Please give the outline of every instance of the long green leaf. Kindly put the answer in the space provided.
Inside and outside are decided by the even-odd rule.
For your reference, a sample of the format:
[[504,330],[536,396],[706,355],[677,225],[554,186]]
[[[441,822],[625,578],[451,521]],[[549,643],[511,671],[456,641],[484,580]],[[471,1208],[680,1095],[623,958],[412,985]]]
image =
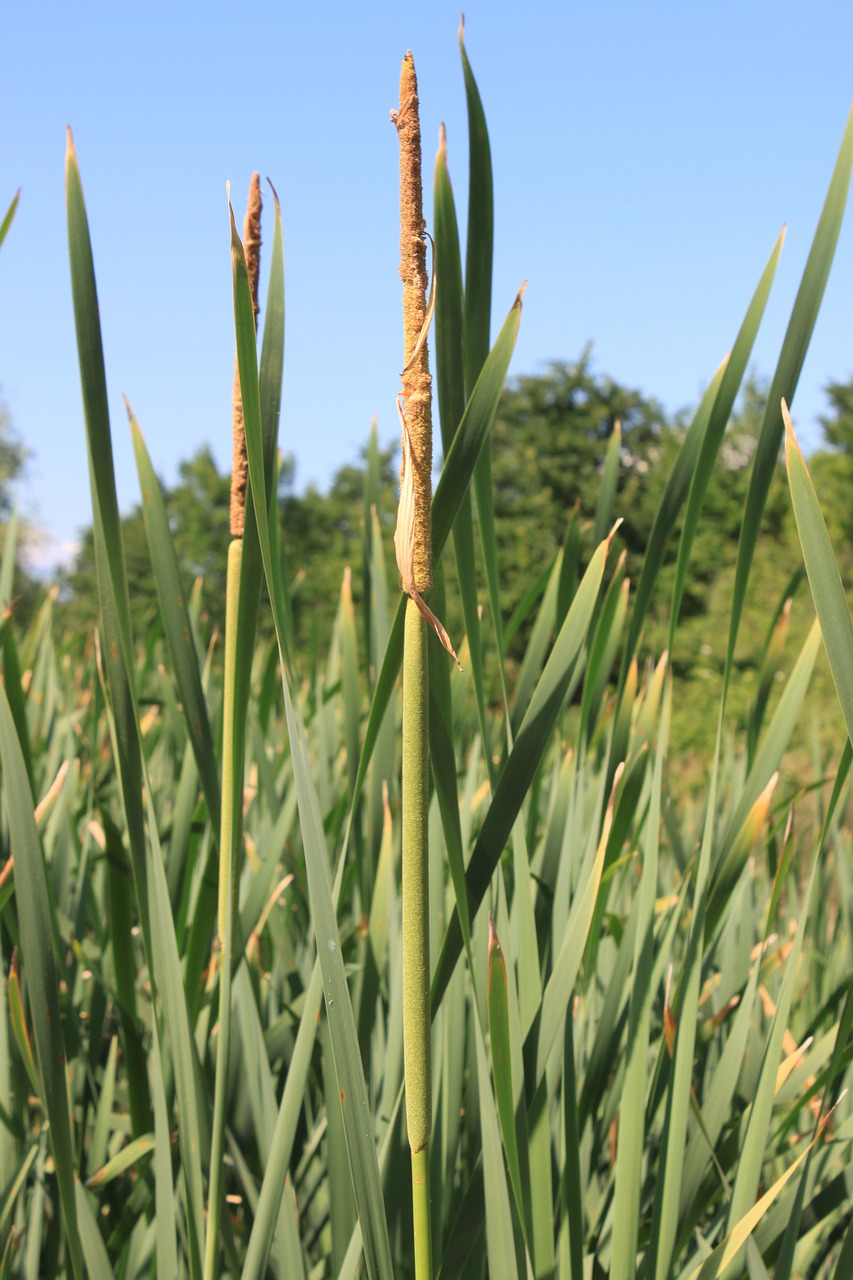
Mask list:
[[567,1014],[590,929],[609,842],[623,769],[620,764],[616,772],[596,853],[583,888],[577,891],[565,933],[564,943],[554,961],[550,978],[543,994],[540,1020],[535,1030],[535,1085],[543,1079],[546,1066],[563,1021]]
[[[432,539],[434,560],[440,556],[467,493],[474,467],[493,424],[514,347],[521,315],[522,291],[515,300],[467,404],[465,412],[444,463],[442,474],[433,496],[432,513]],[[350,822],[359,800],[378,735],[402,663],[405,596],[401,595],[375,688],[364,738],[355,789],[350,801]]]
[[[435,163],[434,180],[434,206],[436,249],[436,278],[442,281],[436,292],[435,323],[436,357],[436,380],[443,449],[445,454],[449,451],[465,410],[465,375],[464,302],[458,228],[453,193],[448,172],[446,138],[442,127],[441,140]],[[479,617],[473,516],[469,497],[461,502],[453,531],[461,604],[469,643],[470,661],[481,733],[486,757],[490,759],[483,663]]]
[[0,684],[0,760],[15,864],[16,902],[20,937],[23,941],[25,970],[44,1105],[50,1124],[50,1142],[56,1168],[64,1226],[74,1275],[81,1278],[85,1275],[77,1217],[74,1152],[68,1112],[65,1075],[66,1054],[60,1018],[57,976],[52,942],[53,930],[49,890],[27,772],[16,734],[4,687]]
[[760,524],[783,435],[782,399],[791,405],[822,300],[842,223],[853,162],[853,113],[851,109],[818,225],[796,298],[771,386],[757,444],[741,530],[731,613],[725,680],[728,685]]
[[747,367],[773,281],[785,238],[784,227],[775,244],[755,291],[727,362],[700,449],[690,487],[679,545],[671,614],[669,650],[673,649],[675,632],[687,579],[689,562],[702,508],[738,391]]
[[506,966],[492,917],[490,917],[488,976],[488,998],[490,1045],[498,1114],[511,1185],[515,1199],[517,1211],[528,1241],[529,1235],[515,1123],[515,1099],[512,1076],[511,1048]]
[[477,1072],[482,1130],[483,1172],[485,1187],[485,1219],[489,1264],[489,1276],[494,1280],[517,1280],[518,1274],[510,1198],[504,1173],[499,1122],[489,1077],[486,1054],[479,1021],[475,1016],[474,1021],[476,1041]]
[[143,504],[143,514],[157,596],[189,738],[195,756],[215,838],[219,832],[220,790],[213,741],[183,586],[163,495],[138,423],[128,404],[128,412]]
[[282,587],[273,570],[264,496],[262,427],[251,291],[243,251],[231,214],[231,235],[236,337],[251,486],[263,564],[272,605],[282,664],[282,686],[312,906],[312,916],[316,939],[355,1199],[362,1231],[367,1268],[371,1277],[391,1277],[392,1271],[388,1233],[364,1075],[354,1016],[349,994],[334,905],[325,833],[307,751],[291,697],[285,662]]
[[635,654],[659,575],[667,542],[688,493],[724,373],[724,366],[720,366],[705,391],[684,440],[660,500],[646,544],[627,640],[623,651],[620,685],[624,687],[630,663]]
[[3,243],[14,218],[20,199],[20,188],[15,194],[0,224],[0,246]]
[[267,1263],[279,1218],[279,1209],[299,1120],[315,1042],[323,992],[323,975],[317,962],[308,987],[287,1075],[267,1161],[262,1185],[242,1272],[242,1280],[257,1280],[266,1275]]
[[786,428],[786,459],[791,498],[808,578],[826,649],[828,660],[848,735],[853,741],[853,625],[829,535],[812,480],[796,439],[787,406],[783,402],[782,411]]
[[626,1059],[625,1077],[620,1099],[611,1260],[611,1277],[615,1280],[628,1280],[635,1275],[642,1185],[641,1169],[644,1144],[651,1008],[656,989],[652,977],[655,960],[654,935],[654,907],[657,890],[663,763],[666,746],[666,732],[663,723],[659,727],[649,818],[644,831],[644,854],[638,898],[638,921],[634,947],[633,968],[625,1055]]
[[[69,130],[66,160],[66,194],[73,298],[89,458],[98,587],[104,638],[102,650],[111,699],[109,716],[141,925],[150,972],[160,990],[163,1017],[175,1066],[180,1124],[179,1131],[189,1203],[188,1215],[191,1275],[200,1274],[203,1230],[203,1194],[200,1159],[199,1104],[195,1078],[194,1055],[172,915],[154,815],[149,816],[147,841],[143,803],[144,765],[135,687],[130,611],[115,484],[98,303],[88,225],[76,157]],[[158,902],[153,919],[149,911],[149,888]],[[151,786],[144,788],[150,806]],[[160,1035],[159,1022],[155,1019],[155,1035]]]
[[[469,919],[474,920],[555,726],[577,661],[586,639],[601,585],[610,539],[606,539],[596,551],[585,574],[538,684],[495,790],[492,802],[474,848],[466,873]],[[462,940],[458,913],[454,911],[444,937],[432,984],[432,1008],[437,1008],[460,954]]]
[[[469,141],[468,208],[464,299],[464,346],[465,380],[468,393],[475,386],[487,359],[490,343],[494,226],[494,198],[491,153],[487,124],[481,98],[465,47],[463,16],[458,33],[466,95]],[[478,521],[492,622],[498,653],[503,651],[500,588],[490,448],[485,448],[477,460],[474,476]],[[500,663],[498,670],[505,708],[508,702],[504,668]]]
[[608,441],[596,504],[593,532],[593,539],[595,546],[604,538],[613,521],[613,507],[618,483],[622,440],[621,424],[617,421]]

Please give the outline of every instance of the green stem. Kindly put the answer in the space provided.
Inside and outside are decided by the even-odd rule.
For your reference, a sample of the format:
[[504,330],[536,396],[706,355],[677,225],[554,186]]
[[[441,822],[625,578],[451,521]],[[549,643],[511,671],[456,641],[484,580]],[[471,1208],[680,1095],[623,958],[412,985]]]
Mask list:
[[225,1119],[231,1031],[233,953],[236,914],[238,857],[242,835],[242,727],[235,724],[237,670],[236,660],[243,539],[233,539],[228,551],[226,591],[225,650],[223,701],[222,788],[220,838],[219,910],[218,923],[220,943],[219,1011],[207,1226],[203,1275],[206,1280],[215,1280],[218,1257],[219,1222],[222,1192]]
[[404,1061],[408,1134],[412,1158],[416,1280],[432,1280],[428,1148],[431,1126],[431,1076],[428,849],[429,772],[427,626],[413,599],[407,600],[403,662],[402,787],[402,918]]
[[424,1277],[431,1278],[433,1274],[432,1258],[430,1194],[429,1161],[429,1143],[412,1156],[413,1209],[415,1272],[416,1280],[420,1280]]

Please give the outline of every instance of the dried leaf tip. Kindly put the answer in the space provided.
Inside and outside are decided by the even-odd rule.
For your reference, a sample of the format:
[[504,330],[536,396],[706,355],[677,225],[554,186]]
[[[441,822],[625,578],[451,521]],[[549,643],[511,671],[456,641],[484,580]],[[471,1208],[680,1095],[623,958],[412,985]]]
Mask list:
[[500,945],[498,939],[493,913],[490,910],[489,915],[489,951],[500,950]]
[[[232,401],[232,471],[230,505],[230,523],[232,538],[242,537],[244,526],[246,494],[248,477],[248,463],[238,361],[235,354],[235,365]],[[256,330],[259,308],[258,294],[259,288],[261,228],[261,195],[259,174],[255,172],[252,176],[243,233],[243,251],[249,280]],[[231,209],[232,241],[236,238],[236,228],[233,213]]]
[[274,202],[277,213],[280,215],[281,209],[280,201],[275,186],[267,175],[266,180],[272,192]]
[[792,421],[786,400],[782,397],[781,402],[781,411],[786,433],[786,443],[791,444],[799,450],[799,447],[796,438]]

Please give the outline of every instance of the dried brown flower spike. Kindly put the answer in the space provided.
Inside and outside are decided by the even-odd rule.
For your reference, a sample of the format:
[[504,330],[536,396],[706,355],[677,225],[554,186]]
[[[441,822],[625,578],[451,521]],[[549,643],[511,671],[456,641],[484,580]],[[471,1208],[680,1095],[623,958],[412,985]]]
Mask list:
[[[239,538],[243,535],[248,466],[238,364],[235,356],[235,368],[232,401],[233,406],[232,427],[233,450],[230,507],[230,525],[232,537]],[[251,179],[247,211],[244,223],[243,242],[247,268],[251,288],[256,329],[259,307],[258,301],[261,233],[261,195],[259,174],[255,172]]]
[[426,239],[422,207],[422,170],[417,81],[411,51],[402,62],[399,111],[391,113],[400,141],[401,279],[403,283],[404,361],[398,405],[402,431],[400,500],[394,541],[402,591],[411,597],[444,646],[458,663],[458,658],[446,630],[421,597],[432,586],[431,504],[432,437],[431,392],[427,339],[434,303],[435,273],[429,303],[427,297]]
[[[402,62],[400,85],[400,110],[392,115],[400,142],[400,210],[401,214],[400,275],[403,286],[404,349],[401,401],[403,439],[401,474],[401,492],[410,484],[414,503],[412,544],[411,548],[413,585],[419,594],[428,591],[432,584],[432,562],[430,517],[432,453],[431,381],[425,332],[427,325],[427,275],[425,226],[423,214],[420,125],[416,75],[413,58],[410,51]],[[408,590],[406,576],[401,569],[404,590]]]

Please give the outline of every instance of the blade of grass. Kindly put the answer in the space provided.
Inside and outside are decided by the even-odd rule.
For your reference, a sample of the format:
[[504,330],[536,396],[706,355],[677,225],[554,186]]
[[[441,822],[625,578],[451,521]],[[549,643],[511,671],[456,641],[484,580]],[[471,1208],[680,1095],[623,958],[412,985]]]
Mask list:
[[728,1231],[725,1237],[702,1264],[691,1271],[687,1280],[711,1280],[726,1273],[726,1269],[730,1268],[762,1218],[806,1157],[818,1138],[814,1138],[809,1145],[761,1197],[751,1205]]
[[14,218],[20,199],[20,189],[17,190],[0,224],[0,247],[5,239]]
[[489,1076],[486,1053],[478,1018],[474,1017],[476,1039],[477,1067],[482,1133],[483,1171],[485,1191],[485,1220],[489,1265],[488,1273],[492,1280],[517,1280],[516,1247],[512,1225],[512,1210],[504,1172],[499,1123]]
[[853,672],[850,667],[853,656],[853,626],[832,545],[812,480],[796,439],[787,406],[783,400],[782,411],[786,429],[786,460],[792,503],[810,587],[822,633],[831,672],[848,735],[853,740]]
[[[741,1150],[728,1210],[726,1232],[732,1234],[755,1202],[761,1179],[767,1133],[771,1120],[780,1054],[794,993],[798,962],[806,931],[810,900],[820,860],[820,841],[812,859],[811,871],[791,951],[786,961],[782,986],[777,1002],[776,1011],[763,1050],[761,1068],[741,1145]],[[787,1171],[790,1177],[794,1169]]]
[[392,1276],[390,1248],[365,1081],[352,1006],[349,995],[329,873],[329,860],[319,803],[301,728],[291,698],[284,654],[282,587],[273,571],[264,498],[261,416],[251,291],[243,252],[231,214],[231,235],[236,337],[252,496],[258,528],[262,560],[280,649],[282,685],[312,905],[312,915],[318,951],[355,1199],[362,1229],[366,1263],[370,1276]]
[[[463,840],[460,820],[454,740],[450,669],[443,652],[435,645],[429,645],[429,727],[432,776],[440,813],[450,871],[460,917],[464,945],[470,956],[470,927],[468,919]],[[433,601],[438,617],[446,616],[443,572],[437,564],[434,572]]]
[[[453,193],[448,172],[446,135],[442,126],[434,173],[434,206],[436,249],[436,278],[442,282],[436,293],[435,324],[436,354],[436,379],[443,451],[447,455],[465,411],[465,377],[464,302],[458,228]],[[460,598],[469,643],[470,661],[481,734],[486,760],[490,759],[482,649],[478,606],[473,516],[470,499],[466,495],[461,504],[453,529]]]
[[[432,513],[432,541],[434,562],[440,557],[467,491],[476,461],[485,443],[494,420],[520,323],[522,290],[514,302],[467,404],[463,418],[444,463],[442,474],[433,496]],[[401,597],[392,626],[380,671],[376,683],[364,738],[355,789],[350,802],[348,830],[359,799],[376,742],[402,663],[405,597]]]
[[114,1098],[118,1045],[117,1037],[113,1036],[110,1043],[110,1047],[100,1089],[93,1133],[88,1155],[87,1167],[98,1169],[106,1162],[107,1143],[110,1131]]
[[617,421],[610,435],[607,445],[596,504],[593,532],[593,542],[596,546],[602,541],[613,522],[613,508],[618,484],[622,436],[621,424]]
[[[92,502],[97,584],[103,632],[103,650],[116,733],[116,762],[126,822],[135,894],[149,967],[153,971],[146,860],[146,846],[142,800],[142,763],[133,675],[130,612],[114,473],[99,313],[91,245],[78,165],[69,129],[67,136],[66,169],[66,199],[73,302],[86,430]],[[134,1129],[136,1133],[150,1131],[150,1103],[147,1098],[147,1075],[132,1039],[126,1040],[125,1051],[134,1065]],[[134,1008],[129,993],[134,982],[129,972],[122,978],[129,1012]],[[126,949],[119,947],[119,964],[130,964]]]
[[650,1018],[655,989],[651,980],[654,963],[654,909],[657,890],[663,763],[666,746],[665,726],[660,723],[649,818],[644,830],[644,853],[639,894],[639,913],[634,947],[633,970],[625,1052],[626,1070],[620,1101],[611,1251],[611,1280],[625,1280],[635,1275],[642,1180],[641,1173],[645,1123],[645,1101],[648,1065]]
[[260,1192],[258,1203],[242,1271],[242,1280],[259,1280],[266,1275],[266,1269],[278,1222],[280,1204],[303,1103],[316,1037],[323,991],[323,975],[317,962],[307,989],[294,1047],[291,1057]]
[[684,591],[687,580],[689,563],[701,512],[737,394],[747,367],[773,282],[784,242],[786,232],[784,227],[776,242],[751,300],[723,373],[706,432],[702,441],[691,482],[679,544],[671,612],[669,650],[673,651],[674,639]]
[[[506,764],[496,786],[492,802],[472,853],[466,874],[469,917],[473,922],[555,726],[575,665],[584,645],[602,580],[610,538],[596,550],[576,595],[533,696]],[[432,1009],[437,1009],[459,956],[462,942],[458,913],[454,911],[444,937],[432,984]]]
[[16,734],[4,687],[0,684],[0,756],[11,839],[15,854],[16,904],[20,937],[27,940],[24,956],[27,986],[32,1010],[34,1039],[39,1068],[40,1091],[50,1126],[50,1140],[59,1188],[65,1234],[75,1278],[85,1276],[77,1216],[74,1152],[68,1112],[65,1075],[66,1055],[59,1010],[58,981],[54,960],[49,890],[26,768]]
[[623,769],[620,764],[616,772],[596,853],[583,888],[577,890],[566,929],[563,946],[554,960],[552,970],[542,998],[541,1013],[532,1035],[531,1045],[526,1047],[526,1056],[535,1063],[535,1073],[532,1083],[536,1085],[543,1079],[548,1060],[571,1002],[572,993],[580,968],[592,920],[609,842]]
[[176,1212],[172,1167],[171,1136],[159,1041],[154,1036],[150,1063],[151,1093],[154,1114],[155,1142],[154,1162],[156,1221],[156,1259],[158,1275],[178,1275]]
[[495,928],[493,918],[490,913],[489,924],[488,996],[490,1047],[498,1115],[511,1186],[519,1219],[529,1247],[530,1235],[528,1217],[522,1185],[522,1179],[515,1123],[515,1095],[513,1089],[506,965]]
[[189,739],[193,749],[214,835],[218,839],[220,805],[220,788],[213,741],[195,646],[193,641],[183,586],[163,495],[138,423],[126,400],[141,492],[145,527],[157,596]]
[[88,1280],[113,1280],[115,1272],[110,1260],[99,1228],[82,1185],[75,1180],[78,1219],[80,1226],[80,1236]]
[[[487,124],[481,98],[465,47],[463,18],[458,32],[466,95],[469,136],[468,210],[464,302],[464,351],[466,388],[470,394],[480,376],[488,357],[491,314],[494,226],[494,199],[491,154]],[[478,459],[474,472],[474,485],[481,542],[492,619],[498,654],[503,651],[499,575],[490,448],[485,448]],[[498,668],[505,710],[509,706],[503,663]]]
[[627,638],[623,653],[619,685],[623,689],[631,661],[635,655],[643,627],[659,575],[667,542],[688,492],[725,370],[725,364],[718,368],[704,393],[684,440],[663,492],[646,545]]
[[753,557],[759,534],[760,523],[776,464],[783,433],[782,400],[791,405],[823,295],[844,214],[853,158],[853,112],[851,108],[830,184],[789,322],[779,359],[770,388],[757,444],[743,518],[733,594],[724,681],[724,701],[730,677]]
[[147,1156],[154,1150],[155,1144],[154,1134],[149,1134],[128,1143],[104,1165],[96,1170],[86,1181],[86,1189],[92,1189],[103,1186],[133,1167],[138,1161]]

